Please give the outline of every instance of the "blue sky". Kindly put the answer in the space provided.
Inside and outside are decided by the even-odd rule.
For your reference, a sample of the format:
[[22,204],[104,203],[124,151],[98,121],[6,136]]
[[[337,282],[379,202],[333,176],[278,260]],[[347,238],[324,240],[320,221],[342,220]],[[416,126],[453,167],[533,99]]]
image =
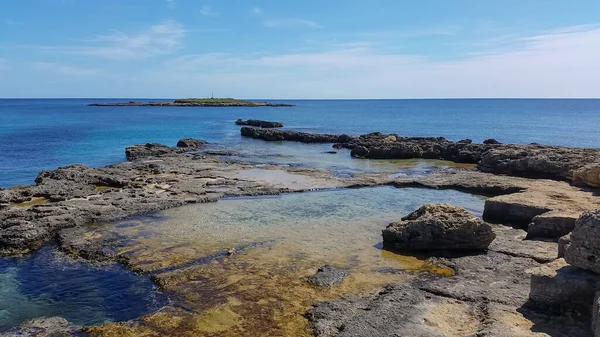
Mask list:
[[268,0],[97,0],[8,0],[0,2],[0,97],[189,97],[210,95],[245,98],[427,98],[456,97],[600,97],[600,0],[508,0],[500,1],[434,0],[412,1],[390,0],[317,0],[294,1]]

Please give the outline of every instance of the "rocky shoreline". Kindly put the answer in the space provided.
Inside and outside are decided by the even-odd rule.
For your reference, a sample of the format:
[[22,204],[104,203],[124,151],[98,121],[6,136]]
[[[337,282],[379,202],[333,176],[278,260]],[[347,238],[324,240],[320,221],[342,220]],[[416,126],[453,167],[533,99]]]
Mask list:
[[[241,127],[242,136],[271,141],[294,141],[310,143],[333,143],[335,148],[348,148],[354,158],[440,159],[477,164],[477,169],[440,169],[423,176],[395,176],[383,173],[355,175],[349,178],[340,178],[327,171],[284,167],[267,167],[238,163],[200,152],[206,143],[195,139],[183,139],[174,147],[157,144],[136,145],[126,149],[128,162],[101,168],[73,165],[39,173],[35,185],[0,189],[0,253],[11,255],[27,253],[58,237],[60,248],[72,255],[99,262],[117,261],[135,268],[137,264],[119,250],[128,245],[115,234],[87,235],[89,224],[103,223],[191,203],[213,202],[223,197],[265,195],[333,188],[355,188],[386,185],[401,188],[453,189],[487,196],[482,221],[459,208],[449,205],[431,205],[422,207],[387,228],[382,236],[386,250],[417,251],[435,265],[454,270],[454,276],[444,277],[429,273],[410,274],[402,270],[379,270],[372,273],[407,273],[408,282],[391,284],[371,295],[317,302],[305,315],[315,336],[554,336],[597,336],[600,270],[600,218],[599,176],[600,150],[536,145],[512,145],[489,141],[484,144],[474,144],[468,140],[451,142],[443,138],[419,138],[375,133],[361,136],[311,134],[285,130]],[[326,293],[341,287],[353,270],[324,266],[306,280]],[[127,331],[131,335],[159,333],[163,328],[137,321],[86,330],[92,337]],[[176,265],[167,264],[154,274],[158,284],[168,286],[203,276],[173,269]],[[290,175],[295,179],[265,178],[246,173],[258,169],[271,169]],[[22,331],[47,331],[28,321],[23,329],[4,336],[16,336]],[[193,313],[176,311],[169,314],[181,321],[192,318]],[[67,335],[75,329],[62,319],[57,321]],[[213,258],[217,261],[235,253],[235,249]],[[185,324],[172,330],[187,335]]]

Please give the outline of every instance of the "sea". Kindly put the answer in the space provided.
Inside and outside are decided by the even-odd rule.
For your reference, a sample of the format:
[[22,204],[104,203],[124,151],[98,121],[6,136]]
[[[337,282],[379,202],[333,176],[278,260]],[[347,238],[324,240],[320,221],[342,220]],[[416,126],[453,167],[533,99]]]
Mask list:
[[[308,132],[357,134],[373,132],[396,133],[403,136],[442,136],[450,140],[471,139],[477,143],[491,137],[505,143],[527,144],[533,142],[544,144],[581,147],[600,147],[600,99],[442,99],[368,100],[266,100],[275,103],[292,103],[294,107],[93,107],[86,105],[93,103],[140,101],[161,101],[165,99],[0,99],[0,188],[32,183],[40,171],[76,163],[98,167],[125,161],[124,148],[130,145],[151,142],[175,145],[179,138],[190,137],[208,140],[215,149],[245,151],[247,157],[258,156],[262,160],[266,158],[287,157],[292,164],[308,166],[339,166],[342,159],[312,154],[325,152],[331,145],[269,144],[255,140],[243,139],[235,122],[238,118],[280,121],[289,129]],[[343,166],[351,166],[349,159]]]

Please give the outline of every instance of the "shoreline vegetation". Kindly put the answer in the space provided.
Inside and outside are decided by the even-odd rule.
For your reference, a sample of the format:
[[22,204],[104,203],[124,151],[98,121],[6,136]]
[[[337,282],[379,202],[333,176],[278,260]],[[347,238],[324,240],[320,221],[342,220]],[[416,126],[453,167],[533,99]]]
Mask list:
[[235,98],[186,98],[184,99],[177,99],[173,101],[145,102],[130,101],[125,103],[93,103],[87,106],[166,106],[189,107],[291,107],[295,105],[291,104],[262,102],[233,99]]

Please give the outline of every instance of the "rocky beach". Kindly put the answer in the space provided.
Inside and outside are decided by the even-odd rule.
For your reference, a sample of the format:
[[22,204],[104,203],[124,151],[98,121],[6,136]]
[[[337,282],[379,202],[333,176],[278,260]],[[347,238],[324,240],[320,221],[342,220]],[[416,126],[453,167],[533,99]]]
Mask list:
[[[35,184],[0,189],[0,252],[5,256],[26,256],[54,242],[61,254],[96,265],[122,264],[126,268],[152,280],[171,300],[158,310],[129,321],[79,326],[61,317],[36,318],[2,332],[1,336],[165,336],[571,336],[600,336],[598,325],[600,262],[600,150],[558,146],[502,144],[492,138],[480,144],[467,139],[455,142],[435,137],[404,137],[394,134],[371,133],[358,136],[342,134],[316,134],[283,129],[281,123],[256,120],[239,121],[241,136],[267,141],[331,144],[336,150],[347,151],[356,160],[433,160],[447,162],[423,174],[360,173],[344,176],[322,169],[247,162],[227,158],[211,150],[206,141],[184,137],[174,146],[152,143],[126,147],[127,162],[100,168],[72,165],[38,173]],[[426,195],[427,202],[396,210],[390,200],[403,197],[396,192]],[[224,213],[231,223],[213,220]],[[145,221],[143,216],[154,216],[159,220]],[[253,226],[238,227],[245,220]],[[281,211],[281,202],[291,205]],[[275,222],[281,227],[264,227]],[[268,211],[261,215],[261,203]]]

